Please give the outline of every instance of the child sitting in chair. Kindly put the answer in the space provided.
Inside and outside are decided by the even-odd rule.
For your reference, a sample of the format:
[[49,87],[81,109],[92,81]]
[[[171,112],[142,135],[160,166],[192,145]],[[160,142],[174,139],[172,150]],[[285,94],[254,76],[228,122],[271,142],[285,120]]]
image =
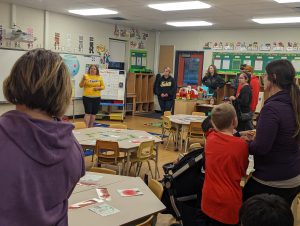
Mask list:
[[233,106],[227,103],[223,103],[214,107],[212,111],[211,119],[214,129],[208,132],[205,147],[205,178],[202,193],[202,198],[201,207],[202,211],[197,218],[198,225],[208,225],[212,226],[231,225],[238,225],[238,213],[242,203],[242,190],[240,186],[241,178],[246,175],[246,171],[248,164],[248,146],[245,140],[238,137],[233,136],[234,129],[236,128],[238,122],[235,110]]

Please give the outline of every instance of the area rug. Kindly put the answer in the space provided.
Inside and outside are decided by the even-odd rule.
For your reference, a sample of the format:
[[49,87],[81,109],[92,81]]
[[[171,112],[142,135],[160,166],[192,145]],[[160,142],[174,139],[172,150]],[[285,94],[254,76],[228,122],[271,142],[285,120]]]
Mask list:
[[154,112],[150,112],[150,113],[134,114],[139,117],[143,117],[157,119],[161,119],[162,116],[161,113]]

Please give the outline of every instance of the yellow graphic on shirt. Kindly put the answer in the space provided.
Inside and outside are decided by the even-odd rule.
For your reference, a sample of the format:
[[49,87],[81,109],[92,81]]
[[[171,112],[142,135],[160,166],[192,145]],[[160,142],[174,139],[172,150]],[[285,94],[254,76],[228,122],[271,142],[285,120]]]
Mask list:
[[160,87],[170,87],[172,84],[172,82],[168,81],[162,81],[160,85]]
[[84,87],[83,96],[92,97],[100,97],[101,95],[101,91],[99,90],[94,90],[95,87],[101,87],[102,91],[105,88],[103,79],[101,75],[92,75],[86,74],[84,75],[85,79],[85,82]]

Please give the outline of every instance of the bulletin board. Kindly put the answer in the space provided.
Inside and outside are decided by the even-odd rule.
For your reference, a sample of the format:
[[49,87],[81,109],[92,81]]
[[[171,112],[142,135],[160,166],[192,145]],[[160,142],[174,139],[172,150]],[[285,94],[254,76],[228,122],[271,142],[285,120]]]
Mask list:
[[294,66],[298,77],[300,77],[300,54],[294,53],[243,53],[213,52],[212,62],[217,68],[219,73],[235,74],[239,72],[240,65],[243,64],[251,65],[254,70],[254,74],[259,76],[264,74],[266,65],[270,62],[276,60],[282,59],[286,59],[290,61]]
[[130,72],[146,72],[147,70],[147,51],[145,50],[130,50]]

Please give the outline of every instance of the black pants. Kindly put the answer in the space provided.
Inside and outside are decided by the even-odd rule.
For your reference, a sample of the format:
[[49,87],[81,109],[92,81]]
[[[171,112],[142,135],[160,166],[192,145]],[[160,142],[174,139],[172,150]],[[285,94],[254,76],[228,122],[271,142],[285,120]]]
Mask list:
[[162,114],[166,111],[171,111],[171,110],[173,106],[173,102],[175,101],[171,100],[165,100],[158,98],[159,103],[162,113]]
[[245,201],[249,198],[255,195],[265,193],[277,195],[281,197],[287,201],[290,206],[291,206],[292,203],[297,194],[300,192],[300,186],[293,188],[277,188],[264,185],[256,181],[252,178],[250,178],[246,184],[243,190],[243,202]]

